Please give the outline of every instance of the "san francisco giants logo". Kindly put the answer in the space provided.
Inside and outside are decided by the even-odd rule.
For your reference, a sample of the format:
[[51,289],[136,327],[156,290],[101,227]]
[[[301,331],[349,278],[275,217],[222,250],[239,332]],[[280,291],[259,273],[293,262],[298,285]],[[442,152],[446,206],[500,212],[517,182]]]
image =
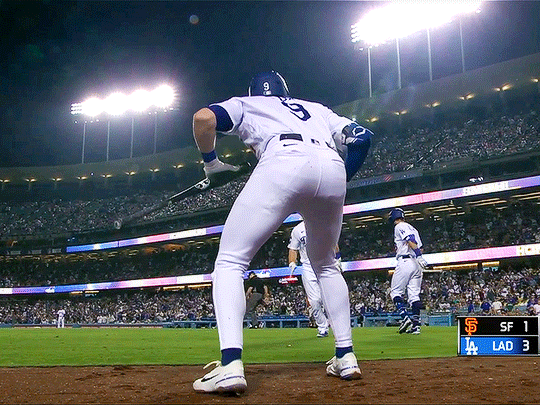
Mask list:
[[471,335],[477,331],[477,326],[478,322],[476,318],[466,318],[465,321],[465,330],[469,336],[470,335]]

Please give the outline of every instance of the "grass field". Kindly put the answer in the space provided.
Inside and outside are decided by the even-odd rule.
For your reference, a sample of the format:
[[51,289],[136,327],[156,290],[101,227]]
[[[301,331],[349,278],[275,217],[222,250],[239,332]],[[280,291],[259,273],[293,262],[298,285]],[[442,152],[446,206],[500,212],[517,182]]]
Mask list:
[[[213,329],[131,328],[1,328],[0,333],[0,366],[117,365],[175,365],[204,364],[220,358],[217,331]],[[457,351],[457,327],[424,326],[420,335],[398,335],[396,327],[353,328],[354,349],[359,360],[442,357],[455,356]],[[333,338],[316,338],[316,329],[289,328],[277,329],[244,329],[244,363],[322,362],[331,358],[333,354]]]

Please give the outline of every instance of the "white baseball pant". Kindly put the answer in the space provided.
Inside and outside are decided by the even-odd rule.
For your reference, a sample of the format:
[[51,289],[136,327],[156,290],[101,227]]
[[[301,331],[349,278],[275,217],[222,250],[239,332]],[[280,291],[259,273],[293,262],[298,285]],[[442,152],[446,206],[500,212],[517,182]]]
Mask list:
[[243,284],[243,275],[254,255],[291,213],[299,212],[304,219],[310,242],[307,248],[312,267],[320,282],[324,305],[333,329],[336,347],[352,346],[349,297],[348,287],[339,269],[334,250],[340,235],[346,186],[344,163],[337,153],[326,146],[294,140],[280,140],[277,136],[271,140],[249,179],[233,205],[225,224],[213,274],[213,297],[221,349],[234,348],[243,348],[243,321],[246,305]]
[[329,324],[325,314],[324,313],[322,295],[321,289],[319,283],[311,265],[302,263],[302,281],[309,303],[311,307],[311,311],[317,325],[318,331],[319,333],[323,333],[327,332],[329,328]]
[[409,303],[412,303],[420,300],[420,295],[422,279],[422,270],[420,266],[414,258],[400,258],[397,259],[397,264],[391,282],[391,290],[390,294],[392,299],[397,296],[404,298],[405,296],[405,292],[407,292],[407,299]]

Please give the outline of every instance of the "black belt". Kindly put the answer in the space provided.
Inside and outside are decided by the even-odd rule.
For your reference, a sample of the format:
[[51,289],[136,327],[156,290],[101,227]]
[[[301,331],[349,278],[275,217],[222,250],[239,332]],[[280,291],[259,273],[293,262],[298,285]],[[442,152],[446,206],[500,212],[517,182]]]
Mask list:
[[408,258],[413,258],[413,256],[408,254],[406,255],[401,255],[397,256],[398,260],[400,258],[405,258],[403,259]]
[[280,140],[287,140],[285,139],[294,140],[303,141],[303,139],[301,135],[297,133],[285,133],[280,135]]
[[[285,134],[280,134],[280,139],[281,141],[286,140],[294,140],[303,141],[301,134],[295,133],[283,133]],[[314,139],[310,139],[313,144],[319,145],[320,144],[318,140]]]

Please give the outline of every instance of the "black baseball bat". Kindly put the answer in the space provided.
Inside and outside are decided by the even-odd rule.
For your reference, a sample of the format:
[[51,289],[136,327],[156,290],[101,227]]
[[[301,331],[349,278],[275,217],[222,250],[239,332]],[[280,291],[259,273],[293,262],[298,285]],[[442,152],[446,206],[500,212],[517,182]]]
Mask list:
[[125,225],[131,223],[140,218],[153,212],[161,209],[165,207],[171,202],[177,201],[197,194],[204,191],[224,185],[237,178],[249,172],[251,168],[251,164],[249,162],[241,165],[238,171],[227,171],[214,174],[201,180],[189,187],[169,197],[162,201],[144,209],[138,211],[126,217],[115,220],[113,224],[115,229],[119,230]]

